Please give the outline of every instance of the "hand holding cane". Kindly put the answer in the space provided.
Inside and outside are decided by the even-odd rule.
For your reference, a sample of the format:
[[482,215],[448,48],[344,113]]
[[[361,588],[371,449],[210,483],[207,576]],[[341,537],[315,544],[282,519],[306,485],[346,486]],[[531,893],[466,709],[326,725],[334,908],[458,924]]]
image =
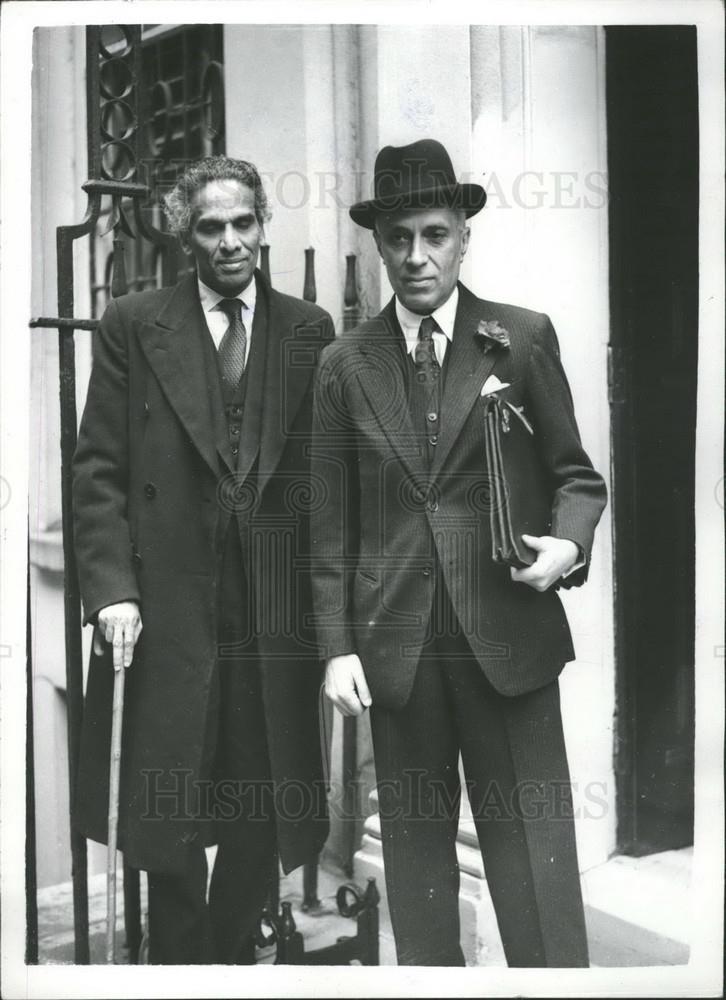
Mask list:
[[103,609],[99,614],[98,627],[93,641],[94,651],[99,655],[102,651],[102,637],[112,644],[114,676],[109,782],[107,869],[107,901],[106,960],[110,965],[115,963],[115,938],[117,883],[117,854],[119,798],[125,671],[131,664],[135,645],[143,628],[138,606],[135,602],[122,602]]

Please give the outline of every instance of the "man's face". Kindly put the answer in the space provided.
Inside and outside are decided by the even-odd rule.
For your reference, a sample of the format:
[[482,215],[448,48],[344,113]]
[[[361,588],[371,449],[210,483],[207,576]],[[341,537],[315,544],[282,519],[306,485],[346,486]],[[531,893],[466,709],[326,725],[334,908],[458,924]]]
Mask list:
[[225,297],[233,297],[246,288],[252,278],[258,257],[260,242],[264,234],[255,214],[254,191],[237,180],[210,181],[196,195],[193,202],[190,230],[181,239],[183,249],[194,257],[198,275],[202,282]]
[[391,214],[378,214],[374,234],[379,252],[384,262],[390,282],[399,301],[411,311],[420,315],[428,315],[446,301],[455,287],[469,240],[469,231],[462,212],[443,207],[431,209],[414,209]]

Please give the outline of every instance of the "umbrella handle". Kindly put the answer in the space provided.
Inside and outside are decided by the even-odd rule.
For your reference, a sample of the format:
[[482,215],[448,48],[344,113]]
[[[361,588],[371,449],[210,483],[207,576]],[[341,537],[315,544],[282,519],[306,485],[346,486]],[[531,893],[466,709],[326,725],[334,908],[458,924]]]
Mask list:
[[107,911],[106,934],[106,963],[115,965],[115,941],[117,878],[117,843],[121,745],[125,676],[126,668],[122,666],[115,672],[114,679],[111,740],[109,784],[108,836],[107,857]]

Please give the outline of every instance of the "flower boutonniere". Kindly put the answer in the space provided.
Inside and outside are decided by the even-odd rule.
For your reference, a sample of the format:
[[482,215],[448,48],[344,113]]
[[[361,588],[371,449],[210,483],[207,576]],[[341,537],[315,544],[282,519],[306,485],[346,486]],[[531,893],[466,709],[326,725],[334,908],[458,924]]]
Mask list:
[[480,320],[475,335],[481,337],[484,341],[484,352],[487,353],[496,347],[505,350],[510,349],[510,336],[507,330],[501,326],[498,320]]

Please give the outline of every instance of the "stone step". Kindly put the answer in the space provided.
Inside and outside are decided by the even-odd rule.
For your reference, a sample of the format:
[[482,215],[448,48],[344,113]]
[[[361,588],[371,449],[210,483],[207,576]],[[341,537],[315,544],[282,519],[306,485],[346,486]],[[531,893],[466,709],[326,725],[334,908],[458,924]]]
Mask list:
[[619,855],[584,873],[582,880],[592,963],[597,965],[619,967],[687,964],[690,952],[689,937],[691,922],[690,877],[692,861],[692,847],[637,858]]
[[[581,875],[591,967],[611,967],[686,965],[689,958],[690,880],[692,847],[639,858],[616,856]],[[502,966],[506,963],[473,825],[462,823],[456,847],[461,876],[460,906],[461,940],[467,964],[475,966]],[[361,847],[355,858],[356,877],[360,881],[371,875],[376,877],[381,893],[381,963],[396,964],[383,875],[379,816],[375,814],[367,818]]]

